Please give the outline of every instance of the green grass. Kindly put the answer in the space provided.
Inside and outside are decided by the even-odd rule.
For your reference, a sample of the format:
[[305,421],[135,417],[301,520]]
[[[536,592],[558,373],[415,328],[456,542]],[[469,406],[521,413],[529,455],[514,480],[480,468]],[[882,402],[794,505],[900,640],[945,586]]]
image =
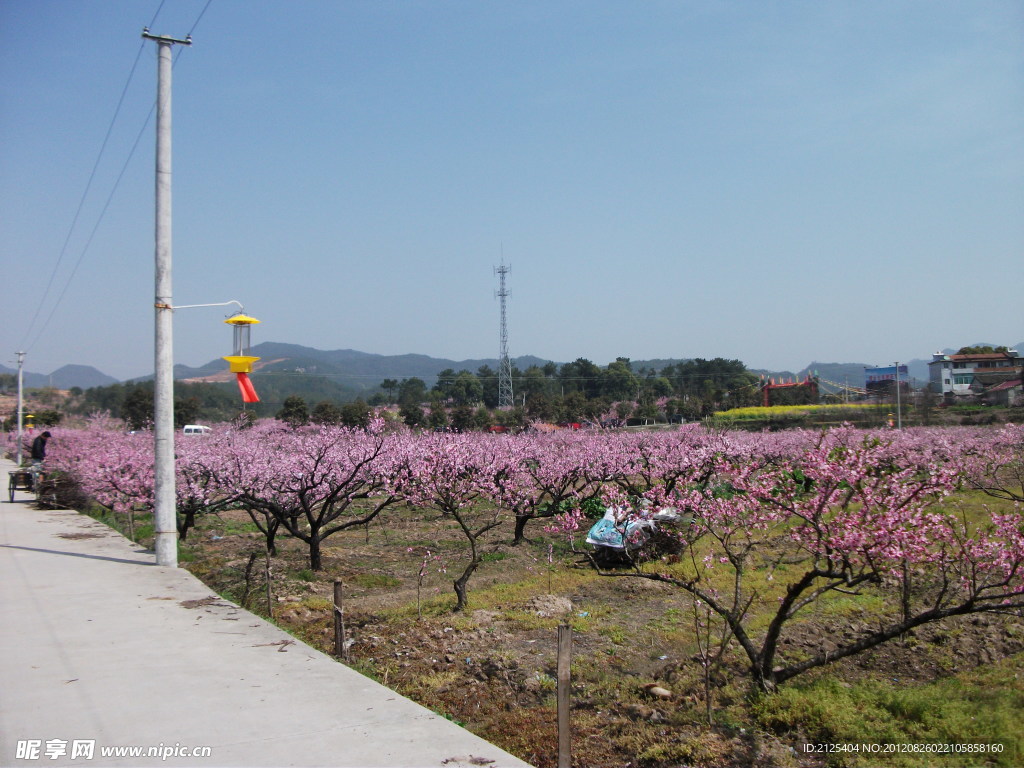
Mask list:
[[600,577],[590,571],[578,570],[558,570],[550,574],[545,571],[524,577],[516,582],[500,582],[475,590],[470,588],[470,596],[475,608],[499,608],[524,601],[541,594],[548,594],[549,575],[552,594],[571,594],[579,585]]
[[816,606],[808,607],[803,615],[817,614],[823,617],[833,618],[842,618],[866,614],[877,615],[884,614],[889,608],[881,594],[871,594],[865,589],[862,593],[851,595],[836,592],[823,596]]
[[[117,531],[127,538],[131,538],[128,514],[113,513],[115,512],[96,504],[94,504],[85,510],[85,514]],[[134,542],[151,549],[154,545],[155,533],[155,526],[152,519],[152,514],[148,512],[137,512],[133,515],[134,531]]]
[[300,601],[299,606],[310,611],[314,611],[332,612],[334,607],[333,602],[326,598],[318,596],[309,596]]
[[607,638],[615,645],[622,645],[626,643],[628,637],[626,629],[620,625],[616,624],[607,624],[598,629],[599,634]]
[[352,577],[351,581],[360,586],[367,589],[394,587],[401,585],[401,580],[393,576],[387,574],[373,573],[360,573]]
[[[1024,711],[1024,655],[1019,654],[996,664],[929,684],[904,688],[890,681],[867,681],[849,685],[829,676],[809,683],[792,683],[774,695],[760,698],[753,710],[761,726],[783,735],[801,734],[806,743],[853,744],[1002,744],[1002,752],[938,754],[897,753],[885,755],[885,767],[948,766],[1020,766],[1024,760],[1024,734],[1020,713]],[[878,755],[850,752],[830,754],[827,765],[856,767],[879,765]]]
[[259,528],[250,520],[244,520],[224,519],[217,515],[206,515],[200,517],[197,522],[197,527],[201,527],[205,530],[210,530],[215,532],[221,536],[236,536],[259,532]]

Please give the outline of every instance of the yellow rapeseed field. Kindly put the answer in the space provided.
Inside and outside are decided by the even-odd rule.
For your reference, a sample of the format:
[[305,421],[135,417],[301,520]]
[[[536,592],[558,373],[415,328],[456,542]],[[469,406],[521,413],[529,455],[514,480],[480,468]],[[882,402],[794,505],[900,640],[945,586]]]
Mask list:
[[884,412],[892,408],[888,405],[866,404],[844,404],[842,405],[803,405],[737,408],[724,411],[715,412],[714,417],[718,419],[748,420],[769,420],[773,418],[830,417],[841,418],[845,415],[865,414],[875,412]]

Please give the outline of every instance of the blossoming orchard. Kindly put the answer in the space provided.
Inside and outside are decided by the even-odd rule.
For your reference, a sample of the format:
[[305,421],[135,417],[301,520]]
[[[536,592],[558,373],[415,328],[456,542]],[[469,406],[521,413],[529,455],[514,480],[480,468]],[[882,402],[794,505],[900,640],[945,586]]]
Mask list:
[[[311,571],[323,568],[323,544],[338,532],[419,508],[435,509],[438,520],[457,524],[463,544],[445,567],[454,577],[455,611],[468,607],[470,578],[487,563],[483,551],[495,539],[567,541],[577,557],[610,578],[638,578],[669,584],[690,605],[700,606],[721,642],[738,649],[752,684],[766,693],[799,674],[880,645],[930,622],[975,613],[1018,613],[1024,606],[1024,481],[1024,428],[944,428],[862,431],[847,426],[826,430],[755,434],[715,432],[696,424],[664,432],[581,431],[546,434],[419,433],[378,419],[366,429],[299,427],[263,422],[247,428],[224,427],[200,438],[178,439],[176,460],[178,537],[185,539],[200,516],[228,509],[246,511],[273,554],[278,534],[296,538],[306,547]],[[86,430],[54,429],[51,465],[95,503],[120,513],[153,507],[153,441],[148,434],[129,434],[98,418]],[[778,649],[788,630],[819,602],[838,593],[849,599],[883,601],[882,621],[825,651],[782,661]],[[597,560],[584,540],[590,527],[609,509],[627,545],[614,568]],[[977,489],[1003,500],[998,507],[961,507],[956,498],[967,489]],[[669,509],[677,522],[648,539],[637,525]],[[675,546],[656,549],[668,537]]]

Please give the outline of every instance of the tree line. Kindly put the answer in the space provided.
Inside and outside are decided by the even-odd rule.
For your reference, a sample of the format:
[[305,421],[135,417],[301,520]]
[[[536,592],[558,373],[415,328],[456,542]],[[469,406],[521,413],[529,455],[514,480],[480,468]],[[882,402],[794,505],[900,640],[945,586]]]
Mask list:
[[[382,406],[396,408],[402,421],[410,426],[465,431],[501,426],[515,430],[533,422],[574,423],[625,422],[629,419],[672,421],[694,421],[723,408],[758,404],[759,378],[740,361],[720,358],[686,360],[657,369],[649,367],[634,368],[629,358],[621,357],[602,367],[583,357],[561,365],[551,362],[512,370],[514,408],[498,411],[498,372],[486,364],[475,371],[444,369],[431,386],[420,377],[386,378],[362,395],[325,377],[311,375],[253,376],[262,402],[247,407],[249,417],[275,417],[292,424],[313,423],[365,427],[372,409]],[[131,429],[143,429],[151,423],[153,411],[153,385],[151,381],[121,383],[74,391],[61,409],[82,416],[102,411],[125,421]],[[174,407],[176,427],[189,423],[231,421],[239,416],[240,402],[234,384],[179,382],[175,382]]]
[[[620,357],[603,368],[584,358],[560,365],[550,362],[521,370],[513,366],[511,378],[514,401],[513,411],[494,412],[499,403],[499,373],[486,364],[476,371],[445,369],[439,373],[436,383],[430,388],[419,378],[383,380],[380,392],[369,399],[368,405],[397,404],[403,421],[412,426],[442,427],[445,412],[455,427],[473,424],[478,428],[487,428],[489,418],[508,427],[535,421],[575,423],[628,419],[694,421],[720,408],[757,403],[759,378],[739,360],[695,359],[672,364],[661,369],[647,368],[634,369],[629,358]],[[423,410],[424,403],[429,405],[429,413]]]

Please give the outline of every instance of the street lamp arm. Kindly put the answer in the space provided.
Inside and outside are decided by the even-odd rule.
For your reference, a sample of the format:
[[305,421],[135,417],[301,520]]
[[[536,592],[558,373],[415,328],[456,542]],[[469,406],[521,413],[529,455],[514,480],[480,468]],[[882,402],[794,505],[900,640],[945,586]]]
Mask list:
[[201,304],[168,306],[166,305],[155,305],[159,308],[166,308],[174,310],[186,308],[215,307],[220,306],[236,305],[239,307],[239,311],[244,313],[244,307],[238,300],[231,300],[226,302]]

